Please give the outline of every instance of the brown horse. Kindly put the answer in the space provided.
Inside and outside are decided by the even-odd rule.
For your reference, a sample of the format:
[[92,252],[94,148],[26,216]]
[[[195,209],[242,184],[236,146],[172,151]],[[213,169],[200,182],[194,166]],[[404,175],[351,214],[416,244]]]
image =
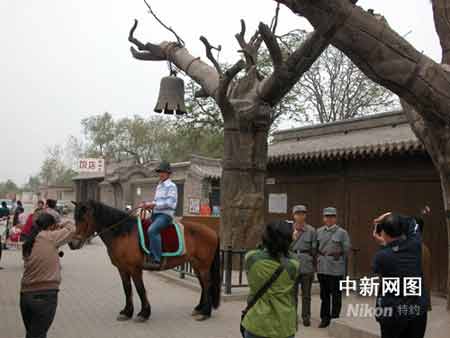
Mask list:
[[[107,251],[113,265],[117,267],[121,278],[126,299],[125,306],[116,319],[122,321],[133,317],[132,280],[139,295],[142,307],[135,321],[145,321],[151,316],[151,307],[147,297],[142,275],[144,256],[139,244],[137,228],[137,219],[125,212],[96,201],[90,201],[83,203],[74,203],[76,206],[75,211],[76,233],[69,244],[71,249],[80,249],[91,236],[97,233],[107,247]],[[194,309],[192,314],[196,320],[205,320],[211,316],[212,309],[218,308],[220,301],[221,286],[220,263],[220,242],[216,232],[205,226],[189,222],[184,222],[185,252],[183,256],[166,258],[162,265],[165,270],[190,262],[199,280],[202,290],[199,304]]]

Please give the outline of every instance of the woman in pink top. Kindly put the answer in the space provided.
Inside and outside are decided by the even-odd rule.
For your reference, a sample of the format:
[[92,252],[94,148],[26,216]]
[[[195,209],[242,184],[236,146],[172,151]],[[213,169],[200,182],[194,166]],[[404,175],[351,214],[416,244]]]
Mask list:
[[51,214],[45,213],[41,213],[37,219],[33,227],[29,236],[23,246],[24,271],[21,283],[20,308],[23,320],[26,330],[26,338],[46,338],[48,330],[53,321],[56,311],[59,287],[61,280],[60,265],[58,252],[58,248],[68,242],[75,232],[75,226],[71,223],[66,223],[57,227],[55,218]]

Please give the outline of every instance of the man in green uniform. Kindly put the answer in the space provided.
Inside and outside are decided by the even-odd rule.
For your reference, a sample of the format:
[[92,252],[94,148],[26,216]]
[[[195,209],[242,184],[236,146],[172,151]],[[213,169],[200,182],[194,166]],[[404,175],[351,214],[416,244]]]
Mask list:
[[306,223],[307,209],[305,205],[298,205],[293,208],[294,227],[293,241],[291,249],[299,260],[300,264],[300,269],[299,282],[302,291],[301,295],[302,299],[302,318],[304,326],[310,326],[311,308],[311,293],[312,283],[314,279],[314,258],[316,254],[317,240],[317,234],[315,228]]
[[317,270],[320,287],[321,308],[320,313],[321,319],[320,328],[324,328],[329,326],[331,319],[339,317],[341,310],[342,293],[339,288],[339,281],[344,278],[345,270],[345,258],[351,246],[350,239],[347,231],[336,224],[337,216],[337,210],[333,207],[328,207],[323,210],[323,218],[324,226],[318,229],[317,233],[318,245],[318,263]]

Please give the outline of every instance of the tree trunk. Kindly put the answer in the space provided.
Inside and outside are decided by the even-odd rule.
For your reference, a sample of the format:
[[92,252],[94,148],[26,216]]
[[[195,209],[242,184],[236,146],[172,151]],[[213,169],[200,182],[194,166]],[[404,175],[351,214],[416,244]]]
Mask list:
[[448,260],[447,286],[447,309],[450,310],[450,172],[448,171],[446,172],[440,172],[441,184],[442,188],[444,205],[445,209],[446,216],[447,232],[448,254],[449,259]]
[[450,311],[450,218],[449,220],[450,212],[450,127],[443,124],[438,120],[429,116],[425,119],[419,112],[402,100],[402,107],[408,119],[412,129],[418,138],[424,143],[425,147],[433,162],[435,167],[439,174],[446,218],[448,251],[447,297],[447,307]]
[[[261,124],[254,120],[248,120],[242,117],[246,113],[238,111],[225,119],[224,124],[224,147],[223,170],[221,182],[221,203],[222,207],[221,222],[221,239],[223,248],[232,247],[236,249],[245,248],[253,248],[260,241],[264,222],[265,207],[264,198],[264,192],[268,154],[266,149],[270,123],[268,118],[269,114],[263,113],[259,116],[266,116]],[[259,106],[254,109],[265,109],[264,106]]]

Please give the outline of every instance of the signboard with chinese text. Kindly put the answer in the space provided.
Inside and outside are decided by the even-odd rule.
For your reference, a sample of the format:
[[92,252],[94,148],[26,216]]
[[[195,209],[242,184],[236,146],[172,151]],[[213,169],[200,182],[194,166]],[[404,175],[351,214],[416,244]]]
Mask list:
[[104,173],[105,167],[104,163],[104,159],[98,158],[83,158],[78,160],[77,170],[78,172],[97,173]]

